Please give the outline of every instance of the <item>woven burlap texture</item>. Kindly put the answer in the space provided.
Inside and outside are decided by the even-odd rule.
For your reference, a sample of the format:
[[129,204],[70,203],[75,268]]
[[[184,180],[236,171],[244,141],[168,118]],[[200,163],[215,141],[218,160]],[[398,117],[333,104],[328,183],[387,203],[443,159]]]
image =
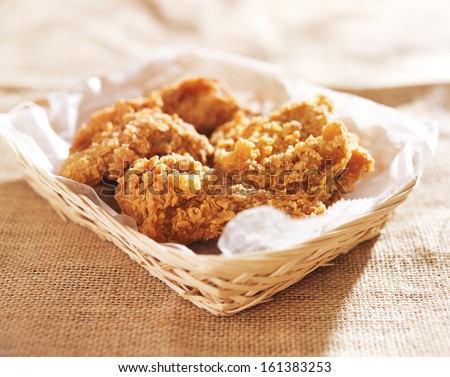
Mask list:
[[[75,224],[63,221],[24,181],[12,154],[0,145],[0,356],[292,356],[325,355],[450,356],[450,202],[448,192],[450,185],[450,84],[360,91],[356,93],[419,116],[437,119],[440,123],[440,142],[433,164],[425,173],[419,186],[397,210],[395,216],[377,239],[365,243],[335,260],[334,266],[319,269],[298,283],[275,296],[274,300],[227,318],[215,317],[179,297],[114,246]],[[403,45],[401,34],[389,33],[400,21],[393,18],[395,8],[404,9],[400,2],[380,1],[354,10],[322,7],[325,13],[286,10],[285,14],[306,15],[315,22],[307,23],[295,18],[296,31],[275,23],[280,14],[277,9],[270,28],[260,28],[261,23],[247,23],[245,36],[229,33],[228,23],[220,22],[233,14],[245,21],[251,6],[233,2],[233,11],[222,1],[197,13],[190,0],[184,8],[180,2],[114,0],[82,3],[73,1],[72,6],[43,1],[33,10],[33,2],[5,2],[0,5],[4,33],[0,33],[0,111],[6,111],[22,100],[39,97],[52,89],[65,87],[85,75],[123,66],[151,56],[152,46],[163,44],[208,46],[252,55],[286,67],[289,74],[301,76],[326,84],[345,85],[350,77],[358,77],[357,86],[444,80],[448,77],[444,54],[432,54],[434,45],[444,45],[445,34],[436,32],[428,43],[421,28],[407,34],[408,45]],[[421,12],[401,12],[408,25],[425,18],[428,24],[438,25],[444,14],[438,10],[433,15],[428,2]],[[355,27],[373,31],[370,45],[351,29],[352,22]],[[292,49],[299,37],[313,59],[304,59],[303,49]],[[334,57],[333,70],[328,69],[331,63],[320,59],[326,51]],[[407,62],[409,58],[427,65],[427,71]],[[339,12],[347,12],[346,24],[339,23]],[[377,46],[377,56],[363,49]],[[383,33],[375,32],[383,21]],[[388,34],[390,44],[384,45]]]
[[[450,228],[447,193],[450,181],[450,168],[447,162],[450,143],[447,127],[443,126],[438,152],[434,164],[425,174],[419,187],[397,211],[395,216],[378,239],[362,244],[348,254],[338,258],[333,267],[322,268],[275,297],[273,301],[229,318],[216,318],[182,299],[108,242],[101,241],[89,231],[71,223],[64,223],[41,198],[18,177],[13,157],[1,148],[2,157],[0,195],[0,257],[0,355],[207,355],[211,356],[228,355],[446,355],[450,354],[449,237]],[[389,90],[360,93],[394,101],[396,97],[406,101],[412,92],[417,92],[408,108],[429,106],[445,126],[450,117],[440,101],[450,96],[450,87]]]

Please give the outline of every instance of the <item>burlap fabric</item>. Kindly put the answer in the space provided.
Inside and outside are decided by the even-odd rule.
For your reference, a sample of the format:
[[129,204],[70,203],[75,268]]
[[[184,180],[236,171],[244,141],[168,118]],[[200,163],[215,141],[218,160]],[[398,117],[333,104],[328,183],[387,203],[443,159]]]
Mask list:
[[[0,146],[0,355],[80,356],[223,356],[377,355],[400,356],[450,355],[450,217],[448,192],[450,184],[450,85],[441,84],[352,91],[417,115],[439,119],[441,127],[440,143],[433,165],[426,171],[419,187],[398,210],[379,238],[361,245],[335,261],[335,265],[315,271],[302,281],[275,296],[274,300],[229,318],[217,318],[183,300],[111,244],[100,240],[88,230],[61,220],[43,199],[33,192],[17,169],[15,159],[4,146]],[[1,29],[0,110],[5,111],[23,99],[39,96],[51,89],[68,85],[77,77],[129,63],[151,54],[150,45],[161,44],[196,44],[242,52],[277,62],[293,73],[327,84],[351,85],[343,79],[352,75],[350,70],[330,72],[322,62],[323,76],[316,76],[312,64],[303,61],[301,50],[278,48],[277,41],[293,40],[291,28],[275,28],[267,8],[249,27],[261,31],[252,41],[250,32],[240,38],[222,33],[223,25],[215,27],[212,15],[248,14],[252,6],[234,4],[234,10],[221,1],[198,12],[190,11],[192,4],[183,9],[168,2],[74,2],[70,8],[63,2],[52,2],[52,7],[44,8],[42,2],[9,1],[0,3]],[[347,49],[349,64],[358,78],[357,87],[373,86],[376,80],[384,84],[403,84],[434,80],[445,81],[448,71],[436,69],[448,58],[434,43],[445,41],[448,36],[442,31],[429,34],[430,42],[426,47],[416,35],[417,46],[410,45],[414,61],[436,70],[428,71],[406,62],[404,51],[375,49],[381,56],[394,62],[388,63],[382,59],[383,70],[376,70],[376,59],[366,50],[358,54]],[[302,24],[305,30],[322,30],[322,34],[299,37],[306,49],[309,42],[323,42],[322,46],[336,52],[327,41],[334,37],[327,34],[326,25],[339,25],[339,15],[350,11],[345,3],[341,8],[311,13],[314,23]],[[383,14],[378,7],[358,18],[354,12],[348,21],[350,30],[375,30]],[[411,25],[423,15],[421,9],[404,15],[403,24]],[[436,26],[443,17],[441,9],[435,9],[427,21]],[[373,32],[372,45],[387,40],[387,30],[381,35]],[[292,63],[295,52],[300,60],[298,71]],[[345,39],[344,47],[357,44],[357,32],[352,42]],[[390,46],[405,39],[394,34]],[[369,13],[375,21],[367,23]],[[205,32],[211,29],[215,39]]]

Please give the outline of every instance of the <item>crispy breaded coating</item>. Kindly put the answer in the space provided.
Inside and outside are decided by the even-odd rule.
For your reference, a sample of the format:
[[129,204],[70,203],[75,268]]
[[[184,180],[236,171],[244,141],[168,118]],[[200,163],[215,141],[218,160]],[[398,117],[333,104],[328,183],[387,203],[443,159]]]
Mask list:
[[292,102],[284,105],[269,115],[269,120],[284,123],[295,121],[299,122],[302,125],[301,130],[301,140],[305,140],[310,135],[316,137],[321,135],[322,129],[330,120],[330,115],[333,110],[333,106],[331,100],[327,97],[323,95],[318,95],[309,100],[302,102]]
[[[332,104],[326,96],[318,96],[304,102],[286,104],[268,115],[254,114],[238,105],[217,81],[204,78],[193,78],[153,91],[148,97],[122,101],[92,115],[91,120],[77,132],[70,154],[59,172],[63,176],[95,187],[103,178],[116,179],[118,183],[115,197],[123,212],[136,220],[139,231],[159,242],[176,242],[184,244],[218,237],[227,223],[238,213],[246,209],[267,205],[279,209],[296,218],[319,215],[344,194],[353,190],[357,181],[373,169],[374,162],[368,151],[360,146],[357,136],[348,132],[344,124],[331,118]],[[207,166],[213,160],[212,169]]]
[[340,183],[347,192],[351,192],[354,190],[356,182],[362,178],[366,174],[370,172],[374,169],[374,160],[367,149],[359,145],[359,139],[357,135],[350,133],[349,137],[349,141],[351,152],[351,156],[349,161],[345,168],[346,168],[346,172],[341,176]]
[[188,155],[171,154],[166,156],[137,160],[127,173],[118,180],[116,198],[124,213],[134,218],[140,231],[159,242],[175,242],[187,244],[200,240],[205,240],[218,237],[226,224],[240,211],[263,205],[269,205],[282,210],[295,217],[322,214],[325,210],[324,204],[315,197],[300,193],[293,195],[274,195],[267,191],[241,185],[230,185],[219,172],[201,164]]
[[352,191],[357,180],[373,168],[373,160],[367,152],[359,146],[358,141],[345,127],[343,123],[338,121],[330,122],[329,112],[333,109],[330,103],[324,96],[319,96],[312,100],[298,104],[292,103],[284,106],[267,117],[261,116],[250,118],[238,113],[235,119],[219,128],[211,137],[212,142],[216,147],[214,162],[214,167],[226,173],[240,172],[234,182],[240,183],[245,171],[253,172],[251,182],[258,187],[268,190],[284,190],[289,191],[301,189],[307,193],[322,191],[321,199],[328,205],[339,198],[339,194]]
[[163,113],[157,108],[140,108],[148,103],[145,99],[137,102],[124,101],[119,103],[113,108],[94,114],[90,122],[81,129],[77,136],[71,153],[61,168],[60,175],[88,185],[94,186],[100,182],[103,174],[107,172],[109,178],[118,178],[137,159],[145,157],[152,157],[158,154],[169,154],[173,152],[184,153],[188,152],[198,160],[204,163],[213,153],[214,149],[204,135],[199,135],[193,126],[183,121],[176,115],[170,115]]
[[218,126],[232,119],[235,113],[239,110],[239,106],[234,98],[230,96],[220,84],[215,80],[199,77],[184,80],[173,85],[167,86],[160,91],[160,95],[163,103],[163,111],[169,114],[176,114],[185,121],[194,125],[198,132],[205,134],[210,134]]
[[247,138],[241,137],[236,142],[230,143],[226,141],[217,143],[215,155],[215,167],[225,172],[233,170],[243,171],[248,170],[262,171],[267,166],[273,169],[284,170],[291,170],[297,174],[302,174],[308,169],[320,169],[326,159],[332,159],[335,169],[344,168],[350,158],[351,153],[347,137],[347,132],[342,122],[333,122],[322,128],[320,136],[316,137],[311,135],[303,141],[301,135],[301,123],[294,121],[282,124],[274,121],[265,122],[262,118],[258,118],[246,129],[253,132]]
[[294,121],[300,123],[300,127],[297,127],[299,139],[304,140],[310,135],[315,137],[320,135],[324,126],[329,122],[330,114],[333,109],[331,100],[321,94],[307,101],[298,103],[294,102],[286,104],[266,117],[252,115],[242,110],[238,111],[230,121],[217,128],[210,138],[211,143],[215,145],[223,141],[230,142],[230,140],[235,142],[240,138],[247,138],[256,132],[261,132],[262,124],[266,123],[269,121],[275,121],[282,124]]
[[248,113],[243,110],[240,110],[236,112],[231,120],[218,127],[211,135],[209,139],[212,145],[216,146],[219,142],[226,141],[229,143],[233,143],[239,139],[244,131],[250,124],[256,116]]
[[73,144],[70,150],[71,153],[86,149],[94,142],[98,142],[103,138],[105,131],[112,131],[123,126],[128,120],[133,118],[135,112],[139,111],[146,108],[150,108],[157,109],[161,107],[162,103],[160,98],[156,93],[152,93],[149,97],[139,97],[127,100],[122,100],[111,106],[95,112],[90,118],[89,122],[85,124],[79,129],[74,138]]

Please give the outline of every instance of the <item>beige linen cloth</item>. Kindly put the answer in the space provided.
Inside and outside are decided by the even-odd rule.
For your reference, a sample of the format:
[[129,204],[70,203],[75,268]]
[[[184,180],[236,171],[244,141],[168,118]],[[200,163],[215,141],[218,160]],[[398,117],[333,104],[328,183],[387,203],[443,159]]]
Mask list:
[[60,1],[4,0],[0,4],[0,111],[7,111],[22,100],[36,98],[52,90],[71,85],[83,77],[126,67],[150,57],[157,46],[200,46],[242,53],[277,64],[290,75],[353,92],[414,114],[440,120],[440,142],[433,164],[425,173],[419,187],[397,211],[395,216],[377,239],[362,244],[336,260],[334,266],[317,270],[300,282],[275,296],[274,300],[229,318],[217,318],[183,300],[111,244],[103,241],[86,229],[60,219],[45,201],[32,191],[18,170],[14,156],[0,145],[0,356],[306,356],[310,355],[353,356],[450,356],[450,213],[449,208],[450,160],[450,50],[449,7],[447,1],[375,1],[359,2],[357,7],[346,1],[127,1],[123,0],[81,1]]

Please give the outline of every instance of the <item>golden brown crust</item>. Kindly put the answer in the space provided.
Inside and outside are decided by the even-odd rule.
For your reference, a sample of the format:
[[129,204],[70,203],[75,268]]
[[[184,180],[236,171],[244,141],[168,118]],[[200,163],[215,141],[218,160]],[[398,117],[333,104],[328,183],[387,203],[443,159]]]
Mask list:
[[138,160],[124,177],[120,178],[116,198],[124,213],[134,218],[140,231],[159,242],[175,242],[186,244],[196,241],[214,238],[219,236],[227,222],[231,220],[237,213],[246,209],[264,205],[269,205],[282,210],[295,217],[322,214],[326,208],[317,198],[301,193],[294,195],[274,195],[267,191],[236,185],[231,185],[214,175],[214,171],[196,161],[189,155],[172,154],[165,156]]
[[108,170],[113,178],[120,176],[137,158],[150,157],[159,154],[168,154],[173,152],[184,153],[188,152],[201,162],[206,162],[213,152],[213,148],[206,137],[197,133],[193,126],[184,122],[175,115],[171,116],[161,112],[157,109],[144,108],[136,111],[127,103],[120,103],[115,107],[116,111],[109,110],[103,113],[96,113],[91,121],[82,129],[72,152],[62,166],[60,174],[65,177],[90,185],[95,185],[99,183],[104,173]]
[[[361,147],[357,136],[349,133],[342,122],[329,120],[333,104],[324,96],[318,96],[308,101],[287,104],[267,116],[252,114],[239,106],[216,81],[202,78],[186,80],[151,93],[149,97],[123,101],[94,114],[88,123],[80,129],[76,136],[68,158],[62,166],[61,175],[89,185],[98,185],[106,171],[108,178],[118,179],[116,198],[123,212],[136,220],[139,230],[159,242],[178,242],[183,244],[218,237],[226,225],[238,212],[265,204],[279,209],[294,217],[301,217],[321,214],[344,193],[352,191],[357,181],[373,168],[373,160],[368,151]],[[214,168],[210,169],[206,163],[214,156]],[[196,130],[208,134],[213,131],[210,140]]]
[[71,153],[86,149],[94,142],[98,142],[104,135],[104,133],[119,128],[132,118],[136,112],[146,108],[152,108],[156,109],[161,107],[161,100],[154,93],[148,97],[142,97],[126,100],[122,100],[111,106],[95,112],[91,117],[88,123],[84,124],[78,131],[75,136],[72,147],[70,149]]
[[163,88],[160,93],[163,104],[163,111],[169,114],[176,114],[185,121],[194,125],[198,132],[205,134],[209,134],[218,126],[232,119],[234,114],[240,109],[235,99],[229,95],[221,85],[215,80],[199,77],[185,80],[175,84]]
[[[325,97],[319,96],[309,101],[284,105],[267,117],[258,116],[250,117],[240,113],[230,122],[218,128],[210,138],[216,149],[214,159],[214,167],[225,172],[240,171],[254,171],[252,183],[264,188],[290,191],[299,187],[306,192],[322,192],[321,200],[328,205],[339,198],[341,194],[352,191],[357,180],[373,168],[373,160],[367,152],[359,146],[358,140],[347,130],[342,122],[336,121],[330,122],[331,102]],[[240,183],[241,173],[234,182]],[[269,171],[270,179],[266,178]]]
[[240,137],[247,138],[256,132],[264,132],[264,124],[273,121],[281,124],[293,122],[298,125],[297,129],[299,133],[298,140],[304,140],[311,135],[315,137],[320,135],[323,127],[329,122],[331,113],[333,109],[331,100],[321,94],[307,101],[301,102],[292,102],[284,105],[277,110],[273,112],[267,117],[263,117],[251,114],[243,110],[238,111],[230,121],[217,128],[210,138],[211,143],[215,146],[222,141],[230,142],[230,140],[236,142]]
[[315,137],[320,136],[322,128],[330,121],[330,115],[333,110],[333,106],[331,100],[327,97],[323,95],[318,95],[309,100],[302,102],[292,102],[284,105],[269,115],[269,120],[284,123],[295,121],[299,122],[302,125],[301,130],[301,139],[304,140],[311,135]]

